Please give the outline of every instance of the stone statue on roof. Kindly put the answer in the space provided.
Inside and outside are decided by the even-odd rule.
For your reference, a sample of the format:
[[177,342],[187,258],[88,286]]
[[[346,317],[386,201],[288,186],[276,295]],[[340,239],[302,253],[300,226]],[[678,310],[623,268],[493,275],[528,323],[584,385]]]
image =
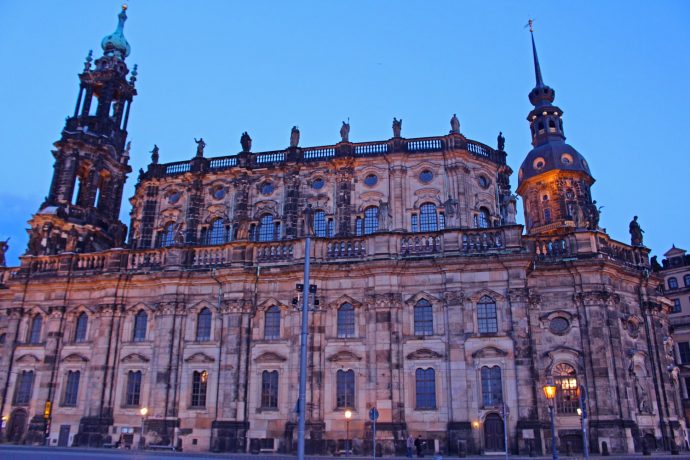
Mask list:
[[199,157],[203,157],[204,155],[204,149],[206,145],[202,137],[198,141],[195,137],[194,140],[195,141],[197,145],[197,149],[196,156]]
[[643,246],[643,236],[644,230],[642,230],[638,222],[637,223],[638,216],[634,216],[633,220],[629,223],[629,230],[631,237],[631,246]]
[[395,138],[399,138],[401,137],[402,119],[398,120],[394,117],[392,124],[393,133],[393,137]]
[[300,132],[297,126],[293,126],[291,131],[290,140],[290,148],[294,148],[298,147],[299,143],[300,136]]
[[340,130],[341,142],[349,142],[350,125],[348,119],[348,122],[342,121],[342,125]]
[[252,141],[251,137],[249,135],[246,131],[242,133],[240,141],[242,148],[242,152],[249,152],[251,151]]
[[505,145],[505,139],[501,132],[499,132],[499,134],[497,138],[497,146],[499,151],[504,151]]
[[460,124],[459,120],[456,115],[457,114],[453,114],[453,116],[450,121],[451,128],[450,133],[451,134],[459,134],[460,132]]

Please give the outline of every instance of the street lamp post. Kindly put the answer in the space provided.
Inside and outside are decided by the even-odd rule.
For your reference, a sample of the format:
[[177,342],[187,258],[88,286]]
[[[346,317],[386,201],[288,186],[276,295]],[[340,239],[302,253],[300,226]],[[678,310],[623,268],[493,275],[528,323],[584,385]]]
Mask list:
[[581,426],[583,438],[583,451],[585,460],[589,460],[589,444],[587,430],[587,408],[586,403],[587,397],[587,393],[586,389],[583,384],[578,387],[578,393],[580,401],[580,408],[577,409],[578,415],[582,416],[581,417]]
[[558,460],[557,437],[555,423],[555,412],[554,401],[556,394],[556,386],[553,381],[549,376],[546,383],[543,388],[544,393],[547,400],[550,416],[551,421],[552,441],[552,454],[553,460]]
[[140,409],[140,413],[142,417],[141,422],[140,444],[140,448],[142,451],[145,447],[144,428],[145,418],[148,412],[148,411],[147,407],[143,407]]
[[344,415],[346,419],[346,451],[344,455],[349,456],[350,447],[349,428],[350,418],[352,417],[352,413],[350,410],[346,410],[344,414]]

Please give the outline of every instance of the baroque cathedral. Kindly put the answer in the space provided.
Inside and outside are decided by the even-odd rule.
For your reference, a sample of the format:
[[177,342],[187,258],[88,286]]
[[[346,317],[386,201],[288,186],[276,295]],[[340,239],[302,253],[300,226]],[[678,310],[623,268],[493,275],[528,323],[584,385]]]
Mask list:
[[[138,74],[125,63],[131,48],[122,32],[127,18],[124,6],[115,32],[102,39],[103,55],[94,60],[90,53],[81,71],[76,106],[53,149],[54,175],[45,201],[29,222],[30,243],[18,267],[0,267],[0,370],[2,441],[57,446],[138,446],[221,452],[294,452],[296,447],[299,358],[303,272],[306,259],[311,261],[305,413],[307,453],[336,453],[351,445],[355,452],[371,453],[371,407],[379,410],[375,436],[384,454],[404,451],[408,436],[425,440],[427,450],[449,453],[547,453],[555,441],[561,450],[583,451],[583,414],[590,450],[627,453],[657,448],[671,450],[682,444],[684,430],[669,344],[669,303],[659,289],[660,278],[649,270],[648,248],[615,241],[598,225],[598,211],[591,190],[594,180],[585,157],[565,141],[563,111],[554,104],[555,91],[544,83],[532,37],[536,83],[528,97],[533,107],[527,116],[533,146],[519,169],[517,192],[524,202],[525,226],[516,223],[516,204],[501,136],[496,149],[464,136],[454,115],[449,134],[405,139],[401,121],[394,119],[391,139],[351,143],[346,122],[336,145],[302,147],[295,127],[287,149],[253,153],[249,133],[242,135],[240,153],[207,158],[202,138],[192,159],[164,164],[155,146],[147,170],[139,170],[128,227],[119,220],[125,182],[131,170],[127,126]],[[555,397],[548,400],[542,387],[555,385]]]

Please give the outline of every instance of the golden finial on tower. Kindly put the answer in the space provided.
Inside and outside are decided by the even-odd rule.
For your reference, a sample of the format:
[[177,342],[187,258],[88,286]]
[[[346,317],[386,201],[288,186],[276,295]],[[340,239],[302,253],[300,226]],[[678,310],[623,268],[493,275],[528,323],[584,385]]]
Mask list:
[[533,19],[529,19],[528,22],[528,24],[524,27],[529,27],[529,30],[532,34],[533,30]]
[[127,10],[128,6],[126,3],[123,3],[122,6],[122,10],[125,11]]

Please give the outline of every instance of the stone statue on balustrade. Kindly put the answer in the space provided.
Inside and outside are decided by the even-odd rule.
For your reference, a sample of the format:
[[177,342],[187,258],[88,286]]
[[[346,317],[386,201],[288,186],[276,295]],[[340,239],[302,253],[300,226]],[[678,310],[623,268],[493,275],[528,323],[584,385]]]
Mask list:
[[202,137],[198,141],[195,137],[194,140],[195,141],[197,145],[197,149],[196,156],[199,157],[203,157],[204,155],[204,151],[206,144]]
[[174,237],[173,235],[174,244],[179,245],[183,245],[185,242],[184,230],[184,226],[183,223],[177,223],[174,228]]
[[451,128],[450,133],[451,134],[459,134],[460,132],[460,124],[459,120],[456,115],[457,114],[454,114],[450,121]]
[[379,199],[379,211],[378,215],[379,225],[379,230],[390,230],[391,220],[390,209],[389,202],[384,201]]
[[458,200],[453,198],[449,195],[447,200],[444,202],[444,206],[446,219],[446,224],[448,228],[451,228],[459,226]]
[[242,149],[242,152],[250,152],[251,150],[252,144],[252,140],[248,133],[246,131],[242,133],[240,141]]
[[291,130],[290,141],[290,147],[293,148],[297,148],[299,144],[300,136],[300,132],[297,126],[293,126]]
[[605,206],[597,206],[596,200],[593,200],[592,204],[587,207],[587,228],[590,230],[597,230],[599,227],[599,222],[600,218],[601,210]]
[[642,230],[638,222],[637,223],[638,216],[634,216],[633,220],[629,223],[629,230],[631,237],[631,246],[643,246],[643,236],[644,230]]
[[499,134],[497,138],[497,146],[499,151],[504,151],[505,145],[505,138],[502,134],[502,132],[499,132]]
[[8,239],[4,241],[0,241],[0,267],[6,267],[6,257],[5,255],[9,248],[9,244],[8,243],[10,238],[8,238]]
[[349,120],[348,118],[348,122],[342,121],[342,125],[340,130],[341,142],[349,142],[349,138],[350,128]]
[[151,153],[151,160],[152,164],[158,164],[159,158],[159,148],[155,143],[153,149],[150,153]]
[[393,137],[395,138],[399,138],[401,137],[402,119],[398,120],[398,119],[394,117],[392,124],[393,133]]

